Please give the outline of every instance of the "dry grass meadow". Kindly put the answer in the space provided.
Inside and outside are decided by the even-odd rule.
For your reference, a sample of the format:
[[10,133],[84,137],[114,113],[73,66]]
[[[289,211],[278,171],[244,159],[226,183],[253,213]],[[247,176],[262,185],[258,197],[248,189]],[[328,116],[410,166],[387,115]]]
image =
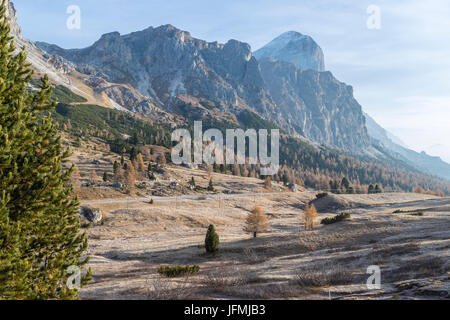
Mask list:
[[[430,195],[400,193],[365,195],[333,195],[314,201],[319,213],[313,230],[304,230],[304,206],[316,198],[316,192],[308,192],[298,185],[299,192],[293,192],[275,182],[271,191],[264,189],[264,181],[252,178],[244,178],[173,166],[169,166],[153,181],[138,177],[135,199],[155,198],[153,205],[149,201],[117,202],[132,198],[123,191],[102,185],[101,178],[105,171],[111,174],[114,161],[121,160],[118,156],[101,149],[97,147],[75,151],[71,159],[78,166],[82,182],[87,180],[91,171],[95,169],[100,180],[97,186],[82,187],[79,193],[83,205],[88,204],[102,210],[104,218],[101,223],[85,226],[89,239],[90,266],[93,272],[93,281],[81,290],[81,299],[450,299],[450,199]],[[269,222],[271,228],[254,239],[252,234],[243,231],[246,218],[255,205],[261,207]],[[157,273],[159,266],[200,265],[200,271],[194,275],[168,278]],[[214,225],[220,237],[220,250],[214,255],[207,254],[204,247],[205,236],[210,223]],[[381,290],[368,290],[366,283],[369,276],[366,268],[375,264],[381,268]],[[197,185],[206,188],[211,177],[214,182],[215,192],[188,190],[187,185],[193,176]],[[334,217],[337,213],[350,213],[350,219],[328,225],[320,225],[321,219]],[[162,199],[168,196],[197,196],[191,199]],[[243,196],[236,193],[266,193],[261,195]]]
[[[106,217],[103,222],[84,229],[89,234],[91,262],[94,280],[80,292],[83,299],[448,299],[450,279],[450,199],[418,194],[338,195],[347,208],[338,210],[322,208],[316,221],[316,228],[310,231],[305,230],[303,220],[305,204],[314,198],[316,194],[299,192],[250,196],[169,200],[157,200],[152,204],[144,202],[97,204]],[[260,206],[269,219],[270,230],[254,239],[243,231],[245,219],[255,205]],[[167,278],[158,274],[157,268],[163,265],[200,265],[200,273],[187,277]],[[221,181],[217,176],[218,185],[251,190],[261,188],[262,180],[223,176]],[[220,251],[214,255],[205,254],[204,239],[209,224],[214,224],[220,237]],[[367,266],[378,265],[381,269],[381,290],[367,290]],[[350,212],[351,219],[330,225],[319,225],[322,218],[335,216],[339,212]],[[192,175],[198,175],[198,179],[206,173],[195,170],[186,175],[185,169],[171,168],[172,175],[185,173],[185,181]]]

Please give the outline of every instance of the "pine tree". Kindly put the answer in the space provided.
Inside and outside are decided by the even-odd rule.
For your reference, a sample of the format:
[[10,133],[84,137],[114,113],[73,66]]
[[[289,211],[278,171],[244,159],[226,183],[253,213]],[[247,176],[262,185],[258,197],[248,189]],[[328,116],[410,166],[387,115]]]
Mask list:
[[108,175],[106,171],[105,171],[103,175],[103,181],[106,182],[108,181]]
[[[76,289],[70,289],[65,285],[70,275],[67,271],[70,266],[82,268],[87,262],[84,252],[87,248],[87,237],[80,233],[79,210],[79,202],[71,196],[72,188],[64,187],[70,180],[73,168],[62,173],[62,162],[66,161],[69,155],[69,150],[63,150],[62,144],[50,115],[55,106],[49,99],[52,93],[48,78],[44,76],[37,92],[29,92],[28,87],[32,74],[24,50],[16,55],[13,40],[9,34],[10,28],[6,17],[7,3],[3,0],[0,9],[0,299],[75,299],[78,293]],[[85,285],[90,275],[89,271],[81,280]]]
[[253,233],[254,238],[256,238],[258,233],[264,232],[268,231],[269,227],[269,222],[268,224],[267,218],[260,207],[256,206],[254,208],[248,216],[246,220],[246,225],[244,229],[244,231],[251,233]]
[[144,161],[143,157],[141,153],[138,153],[137,157],[136,158],[136,168],[138,172],[143,173],[144,173],[145,167]]
[[378,194],[383,192],[381,187],[377,184],[375,187],[374,192],[374,193]]
[[217,234],[213,225],[210,225],[207,232],[205,239],[205,248],[208,253],[213,253],[218,251],[219,247],[219,243],[220,243],[218,234]]
[[133,146],[130,152],[130,159],[131,161],[135,161],[137,157],[138,153],[138,150],[134,147]]
[[215,189],[213,184],[212,177],[209,182],[209,184],[207,190],[212,192],[216,190]]
[[114,180],[115,182],[119,182],[122,178],[122,171],[121,167],[117,161],[115,161],[113,167]]
[[125,183],[127,187],[127,191],[130,196],[134,196],[135,192],[136,177],[135,176],[135,170],[130,160],[128,163],[127,161],[124,177],[125,175]]
[[167,163],[166,158],[164,153],[162,153],[158,155],[156,160],[158,165],[161,165],[159,166],[164,167],[166,164]]
[[283,176],[282,180],[284,185],[287,186],[289,182],[289,180],[285,172],[283,175]]
[[343,188],[343,193],[348,193],[349,187],[350,189],[350,184],[347,178],[345,177],[344,177],[341,182],[342,190]]
[[271,190],[272,188],[272,183],[271,178],[270,176],[266,176],[264,180],[264,188],[268,190]]
[[314,204],[309,205],[307,204],[305,208],[304,214],[304,218],[305,230],[312,230],[315,226],[315,221],[314,221],[318,216],[318,214],[315,206],[314,205]]
[[89,177],[90,183],[91,185],[92,183],[92,185],[96,183],[98,179],[98,176],[95,170],[91,170],[90,175],[90,179]]
[[154,172],[152,163],[150,162],[149,162],[147,170],[147,175],[150,180],[155,180]]

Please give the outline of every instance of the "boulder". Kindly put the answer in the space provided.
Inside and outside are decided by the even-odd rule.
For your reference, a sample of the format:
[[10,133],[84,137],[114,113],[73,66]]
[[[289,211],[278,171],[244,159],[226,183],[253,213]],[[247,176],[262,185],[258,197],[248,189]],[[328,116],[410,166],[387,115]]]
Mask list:
[[100,222],[103,218],[103,215],[100,209],[87,207],[81,207],[80,210],[80,217],[81,217],[87,221],[92,223],[96,223]]
[[114,188],[121,189],[123,186],[124,185],[118,182],[115,182],[111,184],[111,187]]
[[313,203],[319,213],[323,212],[327,212],[339,210],[346,209],[351,207],[353,203],[352,203],[346,199],[341,196],[333,194],[329,194],[323,197],[314,199],[311,203],[312,205]]

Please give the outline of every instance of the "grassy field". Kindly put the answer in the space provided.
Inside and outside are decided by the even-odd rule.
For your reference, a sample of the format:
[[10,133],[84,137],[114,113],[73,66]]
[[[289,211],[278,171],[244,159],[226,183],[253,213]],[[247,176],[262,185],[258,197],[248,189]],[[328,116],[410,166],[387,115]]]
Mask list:
[[[450,199],[416,194],[343,195],[349,206],[342,210],[322,210],[316,220],[316,229],[305,232],[303,222],[304,206],[316,196],[308,193],[284,193],[279,195],[257,196],[215,199],[156,201],[152,204],[141,202],[125,204],[108,204],[99,206],[104,214],[104,221],[86,229],[90,242],[91,267],[94,273],[94,281],[80,292],[83,299],[327,299],[408,299],[449,298],[450,214]],[[261,206],[271,225],[271,229],[255,238],[243,231],[245,218],[255,205]],[[251,191],[261,187],[261,180],[216,175],[215,180],[222,191],[235,189]],[[158,273],[159,266],[200,265],[200,271],[195,274],[173,278],[167,278]],[[220,237],[221,244],[219,252],[214,255],[205,254],[204,239],[209,224],[214,224]],[[167,174],[187,182],[191,176],[206,183],[208,177],[206,172],[172,167]],[[372,265],[380,266],[382,286],[381,290],[368,290],[366,284],[368,276],[367,268]],[[351,219],[328,225],[320,225],[320,219],[334,217],[339,212],[351,212]],[[421,211],[423,216],[413,215]]]

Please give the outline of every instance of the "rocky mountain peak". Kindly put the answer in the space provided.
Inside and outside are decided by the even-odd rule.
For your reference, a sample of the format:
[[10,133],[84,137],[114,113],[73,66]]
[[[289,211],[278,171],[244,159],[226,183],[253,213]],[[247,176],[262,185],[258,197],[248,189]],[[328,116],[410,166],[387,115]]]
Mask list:
[[224,47],[224,53],[226,54],[228,53],[237,54],[241,57],[244,58],[245,61],[249,61],[251,59],[252,55],[252,50],[249,44],[232,39],[227,42]]
[[100,41],[109,41],[119,39],[121,35],[120,34],[119,32],[110,32],[112,33],[103,34],[99,40]]
[[258,59],[267,58],[271,58],[286,62],[292,63],[298,68],[305,70],[309,69],[321,72],[325,70],[325,65],[323,52],[319,45],[309,36],[305,35],[295,31],[288,31],[277,37],[262,48],[254,52],[254,56]]
[[8,0],[6,0],[7,5],[8,7],[7,14],[10,24],[11,29],[11,33],[17,38],[21,39],[22,38],[22,34],[21,29],[18,23],[17,12],[15,8],[13,3]]

